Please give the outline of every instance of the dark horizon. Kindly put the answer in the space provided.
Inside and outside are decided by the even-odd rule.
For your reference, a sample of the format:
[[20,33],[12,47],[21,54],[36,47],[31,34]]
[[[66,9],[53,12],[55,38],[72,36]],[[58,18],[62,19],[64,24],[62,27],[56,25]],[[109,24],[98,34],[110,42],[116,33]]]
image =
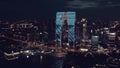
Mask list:
[[7,0],[0,0],[0,19],[10,20],[14,20],[29,19],[43,19],[47,20],[51,19],[54,20],[56,15],[55,16],[56,12],[63,11],[75,11],[76,13],[77,19],[82,18],[80,17],[84,17],[92,19],[97,19],[95,18],[99,19],[112,20],[116,20],[120,19],[120,13],[118,12],[120,12],[119,8],[120,10],[120,5],[118,4],[120,4],[119,0],[114,0],[116,1],[110,0],[95,0],[91,1],[87,0],[71,0],[67,1],[61,0],[50,1],[48,0],[32,1],[33,0],[29,1],[26,1],[22,0],[18,1],[14,0],[11,1]]

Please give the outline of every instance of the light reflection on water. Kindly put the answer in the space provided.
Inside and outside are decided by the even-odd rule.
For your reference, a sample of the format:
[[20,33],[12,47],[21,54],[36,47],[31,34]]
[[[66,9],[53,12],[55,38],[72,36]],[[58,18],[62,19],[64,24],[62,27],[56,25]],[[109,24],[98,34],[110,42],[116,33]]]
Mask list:
[[[33,56],[29,56],[29,58],[28,58],[24,56],[20,57],[19,59],[10,61],[5,61],[5,59],[2,63],[3,64],[5,64],[4,68],[6,68],[5,66],[11,65],[13,66],[12,67],[13,68],[17,68],[15,67],[14,66],[14,65],[21,66],[21,67],[25,67],[27,66],[29,68],[35,68],[32,66],[35,66],[41,68],[96,68],[94,67],[99,68],[110,68],[110,66],[110,65],[115,67],[111,67],[112,68],[119,68],[118,64],[119,66],[120,64],[120,58],[118,61],[116,57],[115,60],[113,57],[107,58],[104,57],[100,56],[101,57],[97,56],[96,57],[98,58],[90,57],[83,57],[82,55],[76,56],[68,56],[64,58],[57,58],[52,56],[42,55],[42,59],[41,60],[41,55],[35,55]],[[107,62],[106,63],[106,58],[107,60],[108,61],[110,62]],[[117,66],[116,64],[117,61]],[[8,67],[11,67],[12,66],[10,66]],[[0,63],[1,64],[1,61]],[[111,64],[112,62],[112,65]],[[99,67],[96,67],[97,66]]]
[[54,65],[53,63],[53,68],[63,68],[63,64],[64,60],[63,58],[59,58],[59,59],[56,58]]
[[[43,68],[92,68],[92,66],[101,66],[99,65],[105,66],[103,67],[99,67],[102,68],[108,68],[110,67],[105,67],[107,65],[105,64],[109,65],[112,64],[113,62],[111,61],[119,62],[116,64],[120,65],[120,59],[119,60],[119,61],[115,59],[113,61],[113,58],[108,58],[107,62],[108,60],[110,64],[107,63],[106,61],[107,57],[103,56],[99,56],[93,57],[92,56],[84,57],[82,55],[78,55],[78,56],[70,54],[71,55],[69,55],[64,58],[57,58],[52,56],[48,56],[42,55],[44,56],[39,55],[35,56],[36,55],[32,56],[27,57],[29,56],[23,56],[16,60],[10,61],[3,60],[3,58],[1,59],[0,57],[0,64],[3,64],[3,68],[9,67],[10,68],[18,68],[20,66],[22,68],[26,67],[29,68],[36,68],[34,67]],[[120,68],[117,66],[115,67],[114,68]],[[114,56],[116,57],[114,53],[113,57]],[[120,58],[120,56],[118,56],[119,58]],[[14,66],[15,65],[17,66]],[[114,67],[111,67],[112,68]]]

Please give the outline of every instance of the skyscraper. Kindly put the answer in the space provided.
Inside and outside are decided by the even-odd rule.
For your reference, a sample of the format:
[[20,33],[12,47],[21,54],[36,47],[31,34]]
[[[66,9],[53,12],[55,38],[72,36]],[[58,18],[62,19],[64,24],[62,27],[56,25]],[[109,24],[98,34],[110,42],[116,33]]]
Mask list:
[[82,18],[81,22],[83,25],[83,40],[85,40],[87,36],[87,22],[86,18]]
[[[70,43],[72,42],[72,44],[75,40],[74,34],[74,30],[75,24],[74,26],[75,22],[75,12],[57,12],[56,17],[56,40],[59,45],[60,43],[60,46],[64,46],[64,43],[66,45]],[[68,45],[68,46],[69,46],[70,45]]]

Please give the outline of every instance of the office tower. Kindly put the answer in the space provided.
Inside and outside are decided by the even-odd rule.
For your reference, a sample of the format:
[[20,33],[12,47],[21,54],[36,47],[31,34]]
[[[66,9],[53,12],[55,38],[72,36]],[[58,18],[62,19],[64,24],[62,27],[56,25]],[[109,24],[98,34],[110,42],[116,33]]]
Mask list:
[[81,21],[83,29],[82,32],[82,45],[85,46],[85,43],[87,39],[87,22],[86,18],[82,18]]
[[61,31],[62,19],[61,20],[63,13],[64,12],[57,12],[56,15],[56,35],[55,33],[56,37],[56,41],[58,46],[61,46],[61,34],[62,32]]
[[113,33],[109,33],[108,36],[108,43],[109,47],[116,47],[116,43],[115,45],[116,41],[116,33],[114,31]]
[[62,29],[61,37],[62,43],[60,44],[64,47],[67,45],[68,41],[68,24],[67,17],[68,19],[67,14],[67,12],[64,12],[62,18],[62,27],[61,25]]
[[92,46],[97,46],[99,42],[99,36],[92,36],[91,40]]
[[80,22],[76,22],[75,27],[75,45],[78,46],[80,45],[81,35],[82,30],[81,29],[81,23]]
[[76,16],[75,12],[67,12],[68,18],[68,40],[70,44],[70,45],[74,46],[75,38],[75,22]]
[[59,46],[65,46],[63,45],[69,46],[69,43],[74,43],[75,39],[74,34],[74,29],[75,25],[74,27],[75,21],[75,12],[57,12],[56,17],[56,38],[57,44],[61,45]]
[[83,26],[83,40],[85,40],[87,36],[87,22],[86,18],[82,18],[81,22]]

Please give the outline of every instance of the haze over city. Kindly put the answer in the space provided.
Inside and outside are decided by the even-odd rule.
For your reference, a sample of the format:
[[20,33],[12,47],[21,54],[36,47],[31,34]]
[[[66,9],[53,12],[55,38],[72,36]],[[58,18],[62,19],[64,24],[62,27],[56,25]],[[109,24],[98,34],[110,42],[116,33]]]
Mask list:
[[55,19],[56,12],[61,11],[73,11],[77,12],[77,18],[82,17],[96,18],[96,17],[104,19],[119,19],[120,13],[119,14],[120,10],[119,11],[120,7],[120,1],[118,0],[53,0],[55,1],[47,0],[39,0],[41,1],[37,0],[36,1],[32,0],[11,0],[13,1],[7,0],[0,0],[0,18],[12,20],[21,19],[27,18],[28,19],[48,19],[50,18]]

